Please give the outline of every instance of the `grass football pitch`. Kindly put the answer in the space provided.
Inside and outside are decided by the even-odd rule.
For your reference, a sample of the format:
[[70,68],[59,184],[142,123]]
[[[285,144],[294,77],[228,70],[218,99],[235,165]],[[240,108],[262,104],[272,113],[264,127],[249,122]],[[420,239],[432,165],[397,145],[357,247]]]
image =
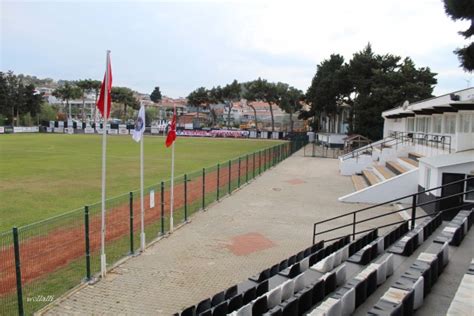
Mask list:
[[[102,137],[97,135],[13,134],[0,136],[0,232],[19,226],[28,224],[100,201],[101,195],[101,169]],[[278,141],[265,140],[193,138],[182,137],[177,139],[175,147],[175,176],[194,171],[278,144]],[[107,175],[106,196],[110,198],[139,188],[139,155],[140,145],[127,136],[109,136],[107,140]],[[145,187],[170,178],[171,168],[171,148],[165,148],[163,137],[147,136],[144,143],[144,179]]]

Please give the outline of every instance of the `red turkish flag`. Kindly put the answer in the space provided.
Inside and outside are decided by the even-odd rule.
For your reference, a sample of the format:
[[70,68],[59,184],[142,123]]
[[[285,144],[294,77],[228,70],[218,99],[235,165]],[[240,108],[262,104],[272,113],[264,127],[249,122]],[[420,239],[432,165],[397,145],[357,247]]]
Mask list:
[[165,145],[167,146],[165,147],[169,147],[172,145],[176,138],[176,109],[174,109],[174,112],[172,121],[170,127],[170,129],[167,136]]
[[[104,118],[105,119],[106,119],[110,116],[111,104],[111,100],[112,78],[112,73],[110,60],[110,56],[108,54],[107,59],[107,70],[105,74],[104,75],[104,79],[101,85],[101,87],[99,97],[97,103],[97,107]],[[106,81],[106,77],[108,73],[108,77],[107,98],[107,112],[105,116],[104,109],[105,90]]]

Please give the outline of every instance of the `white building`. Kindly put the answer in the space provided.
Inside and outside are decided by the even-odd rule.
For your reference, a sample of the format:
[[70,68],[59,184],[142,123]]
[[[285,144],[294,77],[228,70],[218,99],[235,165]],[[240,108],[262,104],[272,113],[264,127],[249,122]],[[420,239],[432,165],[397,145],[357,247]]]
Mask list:
[[407,195],[435,188],[456,181],[457,183],[441,189],[437,189],[420,195],[418,203],[430,201],[452,194],[465,192],[467,193],[427,205],[423,207],[427,212],[474,203],[474,192],[466,192],[474,189],[474,88],[469,88],[448,94],[395,108],[382,113],[384,120],[384,139],[340,157],[340,173],[352,177],[356,191],[340,198],[341,201],[351,202],[379,203]]

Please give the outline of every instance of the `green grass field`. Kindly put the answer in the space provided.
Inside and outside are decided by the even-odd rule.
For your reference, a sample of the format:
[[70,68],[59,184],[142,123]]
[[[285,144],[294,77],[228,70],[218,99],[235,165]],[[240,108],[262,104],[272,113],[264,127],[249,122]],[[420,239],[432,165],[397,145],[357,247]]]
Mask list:
[[[11,229],[14,225],[20,226],[28,224],[100,201],[101,193],[101,144],[102,138],[98,135],[17,134],[17,135],[0,135],[0,232]],[[177,139],[175,155],[175,176],[214,165],[242,155],[275,145],[277,141],[194,138],[181,138]],[[139,145],[129,137],[111,135],[108,139],[107,158],[107,198],[126,193],[139,188]],[[145,137],[145,187],[170,178],[171,149],[164,146],[164,137]]]

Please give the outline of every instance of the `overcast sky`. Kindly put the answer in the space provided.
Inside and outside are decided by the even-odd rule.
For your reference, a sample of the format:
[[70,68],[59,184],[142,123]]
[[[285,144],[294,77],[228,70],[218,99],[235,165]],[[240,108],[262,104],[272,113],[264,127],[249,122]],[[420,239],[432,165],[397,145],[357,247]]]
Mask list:
[[347,60],[370,41],[376,53],[391,53],[412,58],[418,67],[429,66],[437,74],[438,84],[433,93],[437,95],[465,88],[472,76],[459,68],[457,58],[452,52],[455,48],[467,44],[457,32],[467,27],[467,22],[454,22],[445,15],[442,0],[419,0],[261,1],[178,1],[170,2],[148,1],[44,1],[0,0],[0,70],[59,79],[75,80],[85,78],[102,79],[105,67],[105,50],[111,49],[114,86],[127,86],[137,91],[150,93],[157,84],[164,94],[172,97],[185,96],[192,90],[200,86],[209,87],[226,84],[232,80],[247,81],[261,77],[269,80],[286,82],[306,92],[316,69],[316,65],[333,53],[342,54]]

